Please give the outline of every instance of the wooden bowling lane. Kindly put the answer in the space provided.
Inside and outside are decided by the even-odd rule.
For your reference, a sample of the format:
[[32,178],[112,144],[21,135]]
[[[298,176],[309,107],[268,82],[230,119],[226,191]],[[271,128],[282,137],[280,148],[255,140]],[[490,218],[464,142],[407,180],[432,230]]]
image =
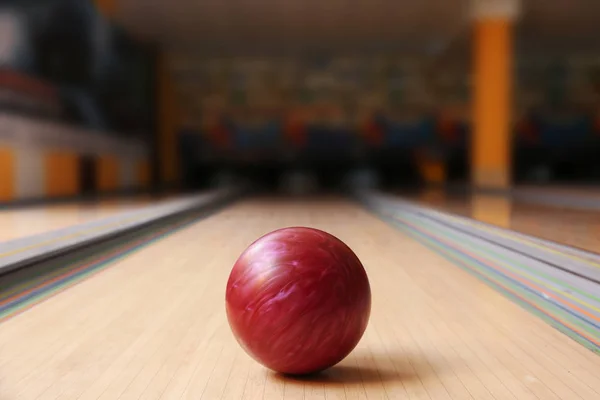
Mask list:
[[580,197],[590,199],[600,200],[600,188],[596,185],[519,185],[518,190],[524,193],[539,194],[546,195],[546,194],[567,196],[570,197]]
[[[259,199],[241,202],[116,261],[104,270],[0,324],[0,399],[9,399],[316,399],[541,399],[600,399],[600,358],[442,257],[353,204],[335,200],[285,202]],[[224,310],[224,292],[229,270],[240,252],[257,237],[278,227],[305,225],[327,230],[348,243],[362,259],[371,281],[373,297],[372,319],[362,342],[346,360],[320,377],[297,379],[282,377],[259,366],[242,351],[230,333]]]
[[126,211],[141,207],[155,200],[149,197],[141,196],[133,198],[103,200],[92,202],[83,202],[64,204],[55,204],[22,208],[8,208],[0,211],[0,241],[6,241],[55,230],[111,216],[117,213]]
[[524,202],[500,196],[486,195],[452,195],[434,190],[428,190],[409,198],[420,203],[440,210],[467,217],[551,241],[600,254],[600,212],[583,209],[562,207]]

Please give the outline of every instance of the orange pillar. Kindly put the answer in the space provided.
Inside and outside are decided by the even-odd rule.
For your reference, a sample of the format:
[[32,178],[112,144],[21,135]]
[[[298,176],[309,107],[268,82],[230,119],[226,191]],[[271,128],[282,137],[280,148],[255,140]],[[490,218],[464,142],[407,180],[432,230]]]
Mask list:
[[157,73],[158,83],[157,81],[158,93],[157,99],[158,103],[158,112],[159,120],[158,124],[159,136],[158,144],[159,166],[159,172],[160,182],[167,187],[174,187],[178,182],[179,177],[178,158],[178,140],[177,136],[178,120],[175,92],[167,57],[162,51],[158,58]]
[[496,189],[506,189],[510,186],[511,164],[511,112],[512,96],[513,28],[513,22],[518,13],[519,3],[514,0],[476,0],[473,4],[474,17],[474,72],[472,155],[472,183],[477,187]]
[[79,166],[79,156],[73,152],[59,150],[47,152],[44,159],[45,185],[45,192],[47,197],[69,197],[78,195],[80,191]]
[[16,172],[15,163],[16,165],[15,155],[12,149],[8,147],[0,146],[0,202],[13,201],[15,196],[15,182]]
[[106,155],[101,155],[97,161],[97,179],[98,189],[102,192],[109,193],[118,190],[119,182],[119,165],[117,157]]

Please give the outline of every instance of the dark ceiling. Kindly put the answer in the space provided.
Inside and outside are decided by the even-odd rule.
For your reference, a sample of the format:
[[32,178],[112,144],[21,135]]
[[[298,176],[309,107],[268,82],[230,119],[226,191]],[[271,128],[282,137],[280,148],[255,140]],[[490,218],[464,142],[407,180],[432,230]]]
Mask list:
[[[219,52],[245,53],[260,52],[292,53],[302,51],[334,50],[344,52],[388,50],[400,53],[432,54],[453,46],[468,48],[468,0],[211,0],[119,0],[118,13],[120,21],[131,31],[150,40],[157,40],[173,50],[214,53]],[[597,31],[600,21],[600,0],[523,0],[523,11],[517,27],[517,45],[526,53],[538,51],[596,51],[600,46]]]
[[[206,55],[230,55],[274,54],[283,56],[330,51],[349,54],[383,51],[405,57],[425,58],[430,67],[441,66],[443,71],[449,71],[453,68],[468,68],[470,61],[471,39],[469,4],[470,0],[199,0],[118,0],[118,16],[121,23],[134,34],[159,43],[171,53],[172,67],[177,77],[176,84],[181,103],[192,109],[198,104],[194,96],[198,92],[195,76]],[[516,25],[516,49],[521,60],[543,58],[557,54],[600,54],[600,41],[596,32],[600,24],[600,0],[523,0],[522,13]]]
[[466,18],[466,0],[439,0],[401,1],[379,0],[174,0],[121,0],[119,13],[121,21],[131,30],[143,36],[158,40],[171,48],[199,51],[230,51],[235,53],[272,51],[279,52],[315,51],[332,49],[344,51],[394,50],[400,52],[429,52],[438,49],[463,28]]

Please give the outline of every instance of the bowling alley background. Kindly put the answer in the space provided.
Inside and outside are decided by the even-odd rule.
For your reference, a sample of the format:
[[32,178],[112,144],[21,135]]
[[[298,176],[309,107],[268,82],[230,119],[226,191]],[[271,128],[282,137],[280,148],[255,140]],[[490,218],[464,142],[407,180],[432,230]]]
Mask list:
[[64,198],[99,193],[118,193],[144,189],[150,182],[150,162],[154,120],[154,94],[152,50],[129,36],[102,13],[92,2],[75,0],[58,1],[4,1],[0,7],[0,199],[4,201],[49,198]]
[[[471,83],[463,62],[431,66],[427,58],[395,58],[383,53],[362,57],[329,56],[318,58],[242,58],[234,59],[190,57],[174,58],[172,66],[175,80],[180,82],[184,129],[182,135],[190,166],[197,162],[259,160],[284,164],[305,159],[314,162],[343,162],[347,165],[367,163],[383,166],[408,160],[420,180],[440,182],[446,179],[463,180],[467,177],[468,146],[471,128]],[[513,139],[517,179],[549,179],[552,173],[563,178],[598,176],[593,156],[600,148],[600,126],[598,122],[600,60],[596,57],[561,59],[550,57],[522,58],[513,72],[516,76]]]
[[[315,51],[284,55],[253,54],[244,56],[244,49],[226,55],[200,49],[161,52],[146,38],[130,36],[112,17],[115,2],[82,0],[24,1],[11,0],[0,6],[0,198],[4,201],[67,197],[147,190],[158,187],[196,188],[210,183],[206,177],[225,170],[316,168],[320,171],[366,166],[377,168],[387,180],[435,184],[467,181],[472,123],[472,88],[471,53],[462,51],[440,61],[423,55],[399,56],[388,50],[350,51]],[[600,150],[600,57],[592,53],[537,52],[517,51],[513,68],[512,153],[515,161],[512,173],[516,180],[597,179],[600,169],[593,156]]]

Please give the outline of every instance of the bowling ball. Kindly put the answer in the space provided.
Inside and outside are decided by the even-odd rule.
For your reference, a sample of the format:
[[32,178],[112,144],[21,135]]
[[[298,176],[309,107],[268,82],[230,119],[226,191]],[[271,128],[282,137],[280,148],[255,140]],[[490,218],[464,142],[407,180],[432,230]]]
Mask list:
[[302,375],[320,372],[340,362],[355,348],[365,331],[370,316],[371,302],[371,292],[367,275],[360,261],[351,249],[339,239],[323,231],[304,227],[292,227],[273,231],[255,241],[241,255],[232,269],[226,288],[226,308],[229,324],[239,344],[249,355],[269,369],[285,374]]

